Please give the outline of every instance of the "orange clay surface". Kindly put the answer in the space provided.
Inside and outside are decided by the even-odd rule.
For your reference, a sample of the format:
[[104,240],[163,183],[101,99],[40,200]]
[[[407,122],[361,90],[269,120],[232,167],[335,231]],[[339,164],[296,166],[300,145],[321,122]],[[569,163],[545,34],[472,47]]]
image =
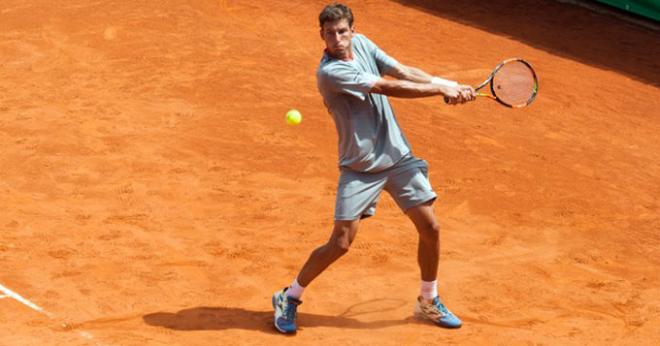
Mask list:
[[[513,111],[485,98],[459,107],[445,106],[441,98],[392,100],[397,116],[416,154],[430,163],[430,179],[439,196],[435,207],[443,228],[439,283],[441,296],[465,324],[461,330],[445,330],[415,319],[411,313],[419,287],[415,229],[386,193],[382,196],[376,216],[363,222],[351,250],[307,288],[299,312],[300,332],[293,338],[277,334],[272,327],[271,294],[291,282],[311,251],[327,240],[331,229],[337,177],[336,131],[316,89],[315,71],[323,49],[316,18],[325,1],[65,1],[1,0],[0,15],[0,284],[42,308],[42,314],[10,297],[0,299],[0,345],[40,345],[425,344],[658,344],[660,340],[660,50],[657,33],[576,7],[552,1],[352,1],[357,29],[402,63],[466,83],[478,84],[501,59],[516,56],[528,59],[540,76],[540,95],[531,107]],[[298,108],[305,118],[299,127],[286,126],[284,115],[289,108]]]

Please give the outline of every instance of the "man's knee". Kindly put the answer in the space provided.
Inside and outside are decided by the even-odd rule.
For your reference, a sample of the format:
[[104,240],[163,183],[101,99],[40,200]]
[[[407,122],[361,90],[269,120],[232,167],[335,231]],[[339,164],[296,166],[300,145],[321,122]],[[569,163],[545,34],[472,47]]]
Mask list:
[[347,240],[343,239],[340,238],[333,241],[329,244],[331,248],[331,251],[335,257],[340,257],[347,253],[349,251],[351,244],[351,242]]
[[439,239],[440,231],[440,227],[439,223],[435,222],[429,222],[422,225],[418,228],[419,234],[422,239],[429,241],[436,241]]
[[333,236],[330,240],[328,244],[334,256],[338,257],[342,256],[348,252],[352,243],[355,230],[354,231],[349,223],[345,225],[336,225],[334,231]]

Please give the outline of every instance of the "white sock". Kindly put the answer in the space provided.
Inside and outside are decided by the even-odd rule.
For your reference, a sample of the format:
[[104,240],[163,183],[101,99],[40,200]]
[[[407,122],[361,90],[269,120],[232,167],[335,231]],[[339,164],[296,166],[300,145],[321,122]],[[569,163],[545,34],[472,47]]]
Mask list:
[[297,278],[296,278],[288,288],[285,292],[287,296],[297,299],[299,299],[302,295],[305,288],[298,283]]
[[428,282],[426,281],[421,281],[421,295],[423,299],[427,300],[431,300],[438,296],[437,284],[437,280],[436,280]]

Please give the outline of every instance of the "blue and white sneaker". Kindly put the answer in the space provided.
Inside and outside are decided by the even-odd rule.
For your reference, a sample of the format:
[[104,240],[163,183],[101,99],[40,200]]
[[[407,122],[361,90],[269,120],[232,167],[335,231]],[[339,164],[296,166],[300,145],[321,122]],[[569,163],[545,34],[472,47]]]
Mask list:
[[462,324],[461,320],[459,319],[450,311],[446,307],[440,300],[437,295],[432,301],[426,301],[420,296],[417,300],[415,308],[415,315],[421,318],[431,320],[437,325],[446,328],[460,328]]
[[272,303],[274,310],[274,325],[277,330],[282,333],[289,334],[295,333],[297,329],[296,321],[298,304],[299,306],[303,302],[295,298],[289,297],[285,294],[286,288],[276,292],[275,292],[272,298]]

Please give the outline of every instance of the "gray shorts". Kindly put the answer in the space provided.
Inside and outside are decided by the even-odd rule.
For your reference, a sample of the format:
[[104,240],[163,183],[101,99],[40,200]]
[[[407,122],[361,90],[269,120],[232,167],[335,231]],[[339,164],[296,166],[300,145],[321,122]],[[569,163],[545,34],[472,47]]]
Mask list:
[[337,192],[334,220],[354,220],[371,216],[375,214],[376,205],[381,192],[384,188],[392,197],[403,212],[413,207],[435,199],[437,195],[433,190],[428,178],[428,166],[426,162],[413,156],[407,156],[392,167],[377,173],[368,173],[358,172],[347,169],[341,170]]

